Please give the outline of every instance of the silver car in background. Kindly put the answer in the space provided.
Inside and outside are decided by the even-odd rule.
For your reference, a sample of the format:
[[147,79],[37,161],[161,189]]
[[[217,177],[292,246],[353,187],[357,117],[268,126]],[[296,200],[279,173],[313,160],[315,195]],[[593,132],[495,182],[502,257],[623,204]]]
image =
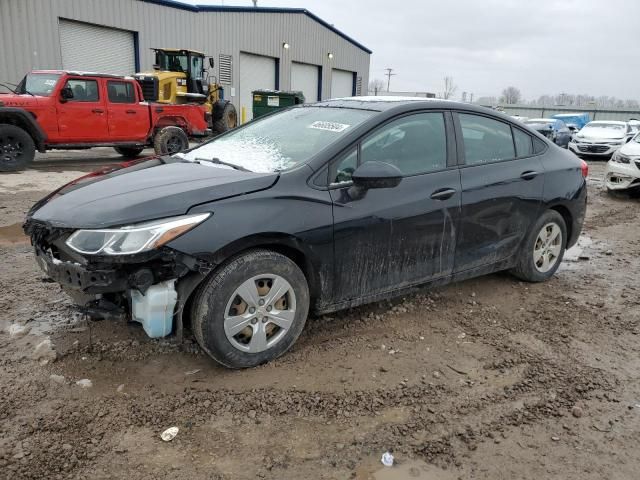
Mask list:
[[631,189],[640,191],[640,133],[614,153],[606,168],[605,175],[605,185],[608,191],[632,190]]
[[617,121],[593,121],[584,126],[573,138],[569,144],[569,150],[578,155],[592,155],[596,156],[609,157],[632,138],[633,132],[630,126],[627,122]]

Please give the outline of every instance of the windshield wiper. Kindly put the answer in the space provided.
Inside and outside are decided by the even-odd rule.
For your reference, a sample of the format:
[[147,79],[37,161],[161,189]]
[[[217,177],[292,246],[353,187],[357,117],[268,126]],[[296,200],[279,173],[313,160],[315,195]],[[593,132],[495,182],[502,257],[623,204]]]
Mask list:
[[8,83],[0,83],[0,87],[1,86],[7,89],[13,93],[16,93],[16,91],[8,85],[12,85],[11,84],[7,82]]
[[232,168],[240,171],[251,172],[251,170],[241,166],[226,162],[222,161],[219,159],[214,157],[214,158],[209,159],[197,158],[194,160],[197,162],[206,162],[223,165],[228,166]]

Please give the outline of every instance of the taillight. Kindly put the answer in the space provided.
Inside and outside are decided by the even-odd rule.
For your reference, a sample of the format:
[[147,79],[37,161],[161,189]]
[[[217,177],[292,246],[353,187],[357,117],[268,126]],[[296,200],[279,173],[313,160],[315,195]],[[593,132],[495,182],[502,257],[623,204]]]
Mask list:
[[587,178],[589,170],[589,166],[588,166],[587,162],[581,159],[581,170],[583,178]]

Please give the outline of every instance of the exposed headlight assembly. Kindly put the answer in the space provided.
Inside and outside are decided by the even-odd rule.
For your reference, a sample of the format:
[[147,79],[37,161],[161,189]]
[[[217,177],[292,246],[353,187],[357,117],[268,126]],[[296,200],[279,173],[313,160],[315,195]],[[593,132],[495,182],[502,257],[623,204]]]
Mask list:
[[67,239],[66,244],[75,251],[83,254],[98,255],[123,255],[140,253],[158,248],[193,228],[208,218],[210,213],[186,215],[162,219],[118,228],[93,230],[77,230]]

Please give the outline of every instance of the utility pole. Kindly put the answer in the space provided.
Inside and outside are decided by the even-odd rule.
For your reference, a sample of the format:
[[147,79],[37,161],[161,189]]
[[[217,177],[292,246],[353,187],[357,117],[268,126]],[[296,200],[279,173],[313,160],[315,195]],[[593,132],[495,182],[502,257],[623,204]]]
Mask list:
[[467,93],[468,92],[464,91],[462,93],[462,102],[466,103],[467,99]]
[[397,75],[394,73],[392,73],[393,69],[391,68],[386,68],[384,69],[388,72],[384,74],[388,77],[387,86],[387,92],[389,92],[390,82],[390,80],[391,76]]
[[473,103],[473,97],[474,95],[472,91],[470,94],[470,103]]

